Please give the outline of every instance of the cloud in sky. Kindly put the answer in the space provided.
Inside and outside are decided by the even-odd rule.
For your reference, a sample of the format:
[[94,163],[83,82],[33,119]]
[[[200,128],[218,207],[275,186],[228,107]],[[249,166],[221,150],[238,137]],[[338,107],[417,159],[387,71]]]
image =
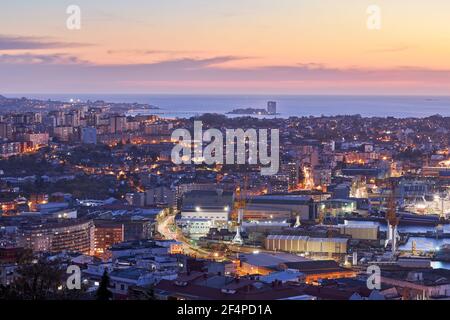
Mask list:
[[424,89],[436,93],[447,92],[450,87],[450,70],[437,70],[426,68],[402,66],[389,69],[373,69],[357,67],[335,68],[319,63],[300,63],[291,66],[287,65],[252,67],[227,67],[228,62],[238,61],[247,58],[236,56],[216,56],[200,59],[191,58],[169,59],[146,64],[116,64],[104,65],[90,63],[69,55],[59,54],[47,55],[26,53],[21,55],[0,55],[0,86],[7,92],[84,92],[88,93],[97,92],[135,93],[140,92],[231,92],[267,92],[306,93],[326,89],[331,92],[345,90],[352,88],[358,90],[388,89],[395,93],[409,93]]
[[137,49],[133,50],[109,50],[106,52],[110,55],[120,54],[137,55],[172,55],[170,56],[179,55],[205,54],[205,51],[195,50],[166,50],[160,49],[146,50]]
[[88,44],[74,43],[69,43],[65,42],[55,41],[49,38],[43,37],[31,37],[4,35],[0,35],[0,51],[11,50],[31,50],[44,49],[65,48],[69,48],[76,47],[85,46]]
[[0,64],[14,64],[18,65],[37,64],[58,64],[62,65],[67,64],[88,64],[88,62],[82,60],[77,57],[65,54],[39,54],[25,53],[23,54],[0,54]]

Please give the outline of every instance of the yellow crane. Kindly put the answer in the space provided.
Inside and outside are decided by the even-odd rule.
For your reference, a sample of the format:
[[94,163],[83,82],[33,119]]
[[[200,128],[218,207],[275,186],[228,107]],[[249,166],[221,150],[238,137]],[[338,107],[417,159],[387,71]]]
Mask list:
[[394,256],[397,248],[397,228],[399,224],[399,218],[397,215],[396,205],[395,192],[395,184],[391,182],[391,192],[389,196],[387,208],[385,217],[387,222],[388,228],[388,242],[390,242],[392,247],[392,252]]
[[391,227],[397,227],[399,223],[399,219],[397,215],[396,205],[395,192],[395,187],[392,183],[391,192],[389,196],[389,197],[387,209],[385,217],[388,223]]
[[244,179],[244,188],[245,194],[242,189],[239,185],[236,190],[236,194],[235,211],[237,215],[236,228],[236,234],[232,241],[233,244],[241,245],[243,244],[243,240],[241,234],[241,226],[244,214],[244,210],[247,204],[246,193],[247,195],[247,185],[248,179],[246,176]]

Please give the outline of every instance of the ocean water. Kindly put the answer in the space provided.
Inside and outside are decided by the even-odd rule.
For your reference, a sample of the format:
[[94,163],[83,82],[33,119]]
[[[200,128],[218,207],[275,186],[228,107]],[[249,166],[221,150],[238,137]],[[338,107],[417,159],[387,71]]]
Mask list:
[[[422,233],[430,231],[434,231],[437,229],[436,228],[432,226],[410,225],[402,225],[402,224],[398,226],[398,230],[399,232],[410,233]],[[352,220],[347,222],[350,224],[365,225],[376,225],[380,227],[380,231],[387,231],[387,227],[386,223],[382,223],[373,221],[362,221]],[[444,233],[450,233],[450,224],[446,224],[442,226],[442,229]]]
[[450,262],[433,261],[431,263],[432,268],[437,269],[449,269],[450,271]]
[[267,101],[277,101],[278,117],[287,118],[291,116],[351,115],[358,114],[369,117],[375,116],[380,117],[392,116],[401,118],[412,117],[425,117],[437,114],[444,116],[450,116],[450,96],[340,96],[324,95],[320,96],[296,95],[185,95],[129,94],[31,94],[13,95],[9,94],[8,97],[26,96],[30,98],[47,99],[66,101],[71,99],[90,100],[103,100],[109,102],[146,103],[159,107],[159,110],[153,110],[152,113],[168,117],[177,117],[184,118],[205,113],[219,113],[224,114],[236,108],[266,108]]
[[[439,248],[445,244],[450,244],[450,239],[448,238],[441,239],[418,237],[410,237],[407,243],[403,245],[399,246],[399,251],[403,251],[410,252],[412,248],[413,241],[415,241],[417,249],[421,251],[432,252]],[[399,225],[399,232],[420,233],[429,231],[433,231],[436,229],[430,226],[419,226]],[[377,225],[380,227],[380,231],[386,231],[388,227],[384,223],[365,221],[349,221],[348,224],[369,225]],[[431,267],[435,269],[446,269],[450,270],[450,262],[438,261],[431,261]],[[444,225],[443,228],[444,233],[450,233],[450,225]]]

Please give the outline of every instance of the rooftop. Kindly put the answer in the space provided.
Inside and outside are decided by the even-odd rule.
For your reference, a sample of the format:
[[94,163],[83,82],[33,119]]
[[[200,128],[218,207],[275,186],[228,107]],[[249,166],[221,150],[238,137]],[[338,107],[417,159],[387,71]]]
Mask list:
[[164,294],[170,296],[180,296],[195,300],[271,300],[288,299],[292,297],[297,297],[303,295],[304,290],[302,287],[280,284],[275,286],[267,284],[264,284],[256,280],[241,279],[238,283],[243,282],[246,284],[245,288],[235,288],[229,285],[226,289],[232,290],[227,293],[218,288],[206,286],[201,283],[190,283],[184,286],[177,285],[176,281],[162,280],[155,286],[155,292],[158,294]]
[[223,191],[219,190],[205,191],[192,191],[184,194],[183,201],[183,210],[188,209],[195,209],[196,207],[205,208],[219,208],[223,210],[224,207],[232,207],[233,201],[233,192]]
[[284,271],[274,272],[267,275],[259,278],[262,281],[266,283],[271,283],[274,281],[280,281],[284,282],[289,281],[296,281],[301,277],[304,275],[304,274],[296,270],[286,270]]
[[147,241],[133,241],[114,244],[110,250],[112,251],[116,251],[134,249],[156,248],[163,248],[163,247],[159,245],[154,241],[149,240]]
[[408,270],[390,271],[383,271],[383,277],[388,278],[405,281],[421,285],[427,286],[431,286],[446,285],[450,284],[450,270],[446,269],[422,269],[424,270],[406,271]]
[[295,205],[302,205],[307,204],[311,201],[311,197],[310,196],[296,195],[263,195],[265,196],[260,196],[252,197],[249,201],[249,203],[254,204],[274,204]]
[[120,269],[112,271],[109,275],[112,278],[120,278],[134,280],[138,280],[142,275],[150,273],[150,271],[145,269],[132,267],[130,268]]
[[281,264],[289,262],[300,262],[309,261],[309,259],[299,256],[291,254],[283,253],[259,253],[257,254],[245,254],[241,255],[243,261],[254,266],[265,267],[276,267]]
[[348,242],[348,239],[344,238],[322,238],[305,236],[287,235],[268,235],[266,239],[269,240],[301,240],[306,241],[325,242],[346,243]]
[[284,264],[286,268],[291,269],[297,270],[305,274],[313,274],[328,273],[346,271],[351,271],[340,266],[337,262],[333,260],[308,260],[310,261],[296,262],[288,262]]

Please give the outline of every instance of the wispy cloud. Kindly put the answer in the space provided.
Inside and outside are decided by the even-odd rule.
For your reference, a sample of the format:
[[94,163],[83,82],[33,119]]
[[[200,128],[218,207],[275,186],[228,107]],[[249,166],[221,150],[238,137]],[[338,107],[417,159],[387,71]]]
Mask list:
[[82,60],[77,57],[65,54],[39,54],[25,53],[23,54],[0,54],[0,64],[19,64],[17,65],[25,64],[59,64],[63,65],[80,64],[88,64],[89,62]]
[[156,50],[147,50],[138,49],[134,50],[108,50],[107,53],[111,55],[119,54],[142,55],[188,55],[206,53],[206,51],[182,50],[160,50],[162,49]]
[[0,50],[31,50],[44,49],[65,48],[85,46],[89,44],[75,43],[71,43],[65,42],[55,41],[49,38],[43,37],[30,37],[18,36],[4,35],[0,35]]
[[[450,87],[450,70],[444,69],[440,70],[410,66],[403,66],[387,69],[373,69],[355,66],[346,68],[336,68],[315,62],[307,63],[299,63],[291,66],[287,65],[252,67],[230,67],[228,63],[247,58],[236,56],[221,56],[198,59],[191,58],[169,59],[151,63],[137,64],[100,65],[86,62],[64,54],[54,55],[0,55],[0,87],[7,91],[50,92],[141,92],[156,91],[165,92],[214,90],[219,91],[225,89],[231,92],[289,90],[293,92],[307,92],[326,89],[331,92],[336,89],[348,92],[352,90],[371,90],[375,88],[378,90],[404,93],[413,90],[430,90],[430,92],[446,92]],[[28,79],[25,84],[23,79]]]

